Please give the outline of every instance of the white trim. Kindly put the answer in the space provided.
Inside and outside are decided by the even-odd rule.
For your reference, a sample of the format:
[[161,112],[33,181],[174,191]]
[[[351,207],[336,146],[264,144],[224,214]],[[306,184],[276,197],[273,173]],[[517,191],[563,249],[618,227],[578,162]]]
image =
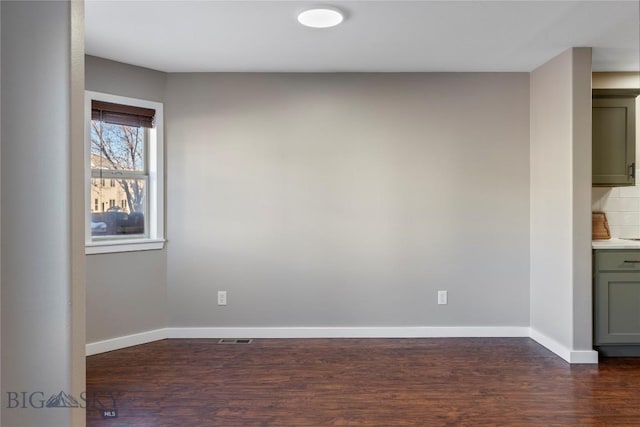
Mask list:
[[156,125],[154,129],[149,129],[149,135],[147,148],[148,186],[148,197],[145,218],[148,235],[145,239],[109,240],[93,240],[91,233],[91,210],[89,204],[85,209],[85,254],[94,254],[162,249],[164,244],[164,137],[163,133],[164,121],[163,103],[85,90],[85,192],[87,200],[91,200],[91,188],[90,184],[91,174],[90,162],[91,158],[91,131],[90,127],[91,109],[91,101],[94,100],[154,109]]
[[571,350],[554,339],[532,328],[530,329],[530,337],[534,340],[566,361],[573,364],[593,363],[598,364],[598,353],[594,350]]
[[571,351],[566,347],[554,339],[532,328],[530,330],[530,337],[537,342],[562,358],[568,362],[570,361],[570,355]]
[[86,356],[89,356],[133,346],[160,340],[167,338],[167,328],[163,328],[161,329],[153,330],[105,340],[86,344]]
[[432,338],[455,337],[528,337],[529,327],[524,327],[259,327],[255,328],[233,327],[228,328],[206,327],[194,327],[192,328],[168,328],[167,338]]
[[86,344],[86,356],[169,338],[264,338],[435,338],[458,337],[529,337],[529,327],[261,327],[257,328],[241,327],[218,328],[214,327],[193,327],[189,328],[165,328]]
[[123,252],[154,250],[163,249],[165,240],[144,239],[135,240],[131,239],[119,240],[98,241],[87,244],[85,244],[85,255]]
[[170,338],[176,339],[189,338],[358,338],[469,338],[485,337],[489,338],[510,337],[529,337],[548,349],[566,361],[573,364],[581,364],[585,363],[598,364],[598,353],[593,350],[570,350],[555,340],[530,327],[256,327],[188,327],[186,328],[164,328],[86,344],[86,355],[88,356],[150,342]]
[[594,350],[581,350],[579,351],[571,351],[569,363],[574,364],[598,364],[598,352]]

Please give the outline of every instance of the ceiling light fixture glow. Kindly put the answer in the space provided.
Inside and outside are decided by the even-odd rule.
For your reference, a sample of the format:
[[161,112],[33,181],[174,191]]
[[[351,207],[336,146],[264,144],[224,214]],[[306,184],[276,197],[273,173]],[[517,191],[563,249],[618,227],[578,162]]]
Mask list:
[[342,12],[336,9],[324,7],[319,8],[314,8],[301,12],[298,16],[298,22],[305,26],[316,28],[326,28],[335,26],[339,24],[343,21],[344,17]]

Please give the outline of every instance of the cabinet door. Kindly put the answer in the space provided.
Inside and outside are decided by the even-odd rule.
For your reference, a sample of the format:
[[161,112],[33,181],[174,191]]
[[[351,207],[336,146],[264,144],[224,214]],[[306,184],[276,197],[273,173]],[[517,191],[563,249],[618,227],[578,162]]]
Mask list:
[[635,98],[592,98],[592,134],[593,174],[592,181],[594,186],[630,186],[635,185]]
[[640,273],[624,272],[612,272],[610,273],[598,273],[596,279],[594,300],[595,304],[594,320],[595,318],[595,345],[610,344],[631,344],[640,343]]

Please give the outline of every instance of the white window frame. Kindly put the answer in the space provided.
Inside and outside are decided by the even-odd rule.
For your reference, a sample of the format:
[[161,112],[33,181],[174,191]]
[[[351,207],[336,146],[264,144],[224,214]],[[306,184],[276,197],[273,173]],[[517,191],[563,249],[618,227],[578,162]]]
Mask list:
[[145,225],[148,229],[143,236],[119,237],[111,239],[94,239],[91,234],[91,204],[85,205],[85,254],[95,254],[163,249],[165,240],[164,235],[164,153],[163,126],[164,120],[163,103],[90,91],[85,91],[85,192],[87,200],[91,200],[91,103],[93,99],[106,102],[152,109],[155,109],[155,127],[148,130],[149,134],[147,146],[148,178],[148,195]]

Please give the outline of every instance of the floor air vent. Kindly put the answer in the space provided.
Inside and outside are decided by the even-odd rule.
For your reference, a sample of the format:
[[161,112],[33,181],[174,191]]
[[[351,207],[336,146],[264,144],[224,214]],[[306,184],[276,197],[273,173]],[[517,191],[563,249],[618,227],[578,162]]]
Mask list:
[[218,341],[218,344],[251,344],[253,340],[251,339],[237,339],[223,338]]

